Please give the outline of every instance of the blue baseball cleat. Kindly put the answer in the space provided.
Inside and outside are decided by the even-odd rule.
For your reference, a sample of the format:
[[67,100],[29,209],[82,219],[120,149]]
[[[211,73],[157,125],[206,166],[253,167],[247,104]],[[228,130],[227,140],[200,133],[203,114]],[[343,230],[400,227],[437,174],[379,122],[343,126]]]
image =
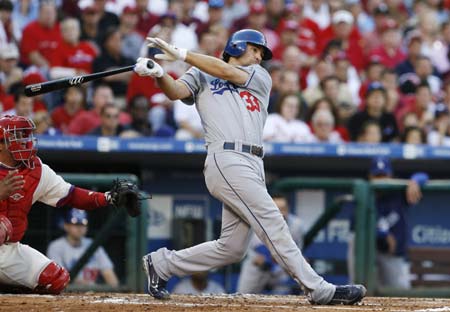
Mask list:
[[143,256],[142,260],[143,268],[146,273],[148,280],[148,291],[150,295],[156,299],[162,300],[166,300],[170,298],[170,295],[166,288],[167,282],[161,278],[159,276],[154,269],[151,258],[150,254]]
[[352,305],[361,301],[365,297],[367,290],[363,285],[345,285],[341,286],[336,286],[336,291],[328,305],[335,305],[339,304],[348,305]]

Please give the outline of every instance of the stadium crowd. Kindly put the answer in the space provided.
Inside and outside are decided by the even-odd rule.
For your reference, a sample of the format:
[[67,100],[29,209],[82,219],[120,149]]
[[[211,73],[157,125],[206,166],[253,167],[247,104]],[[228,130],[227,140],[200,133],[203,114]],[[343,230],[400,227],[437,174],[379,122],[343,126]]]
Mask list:
[[[220,57],[230,32],[250,27],[264,33],[274,57],[264,64],[273,80],[268,117],[264,132],[264,140],[278,142],[320,142],[335,143],[352,141],[369,143],[394,142],[450,146],[450,43],[449,0],[285,0],[239,0],[212,0],[206,1],[184,0],[40,0],[0,0],[0,114],[32,116],[39,134],[63,135],[89,135],[130,137],[143,136],[174,137],[180,139],[202,138],[203,134],[200,119],[194,107],[171,101],[164,96],[153,79],[128,72],[62,91],[29,98],[24,95],[24,85],[65,77],[85,74],[133,64],[139,56],[150,57],[159,52],[146,46],[145,37],[159,37],[177,46]],[[184,63],[162,63],[166,71],[176,78],[186,70]]]

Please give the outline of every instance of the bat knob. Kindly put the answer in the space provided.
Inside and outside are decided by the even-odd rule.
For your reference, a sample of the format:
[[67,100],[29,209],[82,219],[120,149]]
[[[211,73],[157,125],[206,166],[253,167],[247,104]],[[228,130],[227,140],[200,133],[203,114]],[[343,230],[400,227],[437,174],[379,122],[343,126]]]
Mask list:
[[154,67],[154,61],[150,60],[148,60],[147,65],[148,68],[151,69]]

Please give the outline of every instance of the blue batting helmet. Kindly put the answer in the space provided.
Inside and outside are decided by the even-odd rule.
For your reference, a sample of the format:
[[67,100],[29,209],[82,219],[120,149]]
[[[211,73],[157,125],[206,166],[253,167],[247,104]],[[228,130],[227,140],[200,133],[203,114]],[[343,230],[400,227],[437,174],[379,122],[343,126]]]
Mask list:
[[271,50],[267,46],[267,42],[265,36],[260,32],[255,30],[249,29],[244,29],[236,32],[232,34],[228,40],[223,53],[224,58],[227,56],[239,57],[246,51],[247,43],[250,43],[262,47],[264,50],[263,56],[263,60],[269,60],[272,58],[272,54]]

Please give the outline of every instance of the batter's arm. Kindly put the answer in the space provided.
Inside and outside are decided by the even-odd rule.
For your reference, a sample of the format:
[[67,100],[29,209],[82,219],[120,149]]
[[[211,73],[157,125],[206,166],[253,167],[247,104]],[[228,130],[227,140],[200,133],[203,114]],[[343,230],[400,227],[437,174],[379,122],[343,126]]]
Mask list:
[[185,84],[179,81],[174,79],[169,75],[166,72],[162,77],[158,78],[156,78],[156,80],[159,86],[167,97],[171,100],[185,99],[191,96],[191,92],[190,91]]
[[201,54],[190,51],[188,51],[186,57],[185,62],[191,65],[196,67],[202,71],[208,73],[208,74],[231,82],[239,85],[243,85],[247,82],[249,75],[247,72],[229,64],[224,61],[217,58],[206,55]]

